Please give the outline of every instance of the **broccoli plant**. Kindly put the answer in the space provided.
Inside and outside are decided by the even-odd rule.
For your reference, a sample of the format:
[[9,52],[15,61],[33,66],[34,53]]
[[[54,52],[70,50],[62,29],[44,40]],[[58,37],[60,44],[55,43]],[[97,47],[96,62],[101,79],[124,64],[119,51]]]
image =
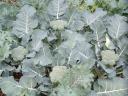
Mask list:
[[127,18],[128,14],[128,0],[2,0],[0,3],[0,96],[67,96],[127,96],[128,94],[128,48],[128,22]]

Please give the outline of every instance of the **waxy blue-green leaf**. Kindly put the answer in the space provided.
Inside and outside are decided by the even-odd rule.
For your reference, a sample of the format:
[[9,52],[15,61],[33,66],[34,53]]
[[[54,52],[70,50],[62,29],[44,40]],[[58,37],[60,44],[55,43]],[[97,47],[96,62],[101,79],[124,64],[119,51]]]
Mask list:
[[[92,91],[89,89],[91,85],[91,83],[89,82],[93,81],[93,74],[90,73],[89,65],[75,65],[77,66],[72,66],[74,67],[68,70],[67,71],[65,74],[64,78],[59,82],[60,84],[58,87],[54,88],[54,89],[51,94],[50,96],[58,96],[56,95],[61,96],[65,96],[65,94],[68,96],[88,96],[88,94]],[[57,94],[56,92],[57,90]]]
[[35,30],[32,34],[31,38],[32,40],[31,45],[33,50],[35,51],[39,51],[42,46],[43,48],[43,42],[41,41],[47,37],[47,32],[43,31],[38,29],[39,30]]
[[[61,44],[58,49],[58,53],[60,54],[63,59],[60,60],[64,60],[65,57],[65,61],[67,58],[67,64],[66,62],[67,66],[69,64],[78,64],[76,63],[85,64],[83,63],[87,62],[85,63],[90,62],[90,60],[90,59],[94,57],[94,54],[92,50],[91,49],[91,45],[88,43],[82,38],[81,39],[75,38],[75,33],[74,35],[74,39],[72,40],[70,40],[70,38],[66,41]],[[78,34],[78,36],[82,37],[82,35]],[[92,59],[91,62],[92,61],[93,61]],[[77,34],[76,35],[77,37]]]
[[106,30],[104,23],[101,21],[95,21],[94,23],[90,25],[90,27],[94,32],[93,31],[94,39],[95,41],[96,39],[97,45],[100,49],[101,45],[102,41],[103,43],[104,35],[106,34],[103,34],[107,31]]
[[10,45],[6,44],[4,46],[0,46],[0,62],[6,58],[8,57],[11,52],[10,51]]
[[[52,96],[106,96],[127,96],[128,94],[127,86],[125,86],[127,83],[127,68],[128,46],[127,39],[128,35],[127,20],[127,10],[125,0],[3,0],[0,3],[0,21],[0,88],[7,96],[37,96],[41,95]],[[63,68],[60,67],[64,65],[67,72],[63,76]],[[15,81],[13,78],[17,76],[21,79]],[[99,86],[95,85],[99,82]],[[55,79],[56,83],[53,83]],[[100,79],[103,77],[105,79]],[[105,39],[106,33],[107,35]],[[24,74],[20,77],[20,75]]]
[[84,12],[83,15],[82,15],[86,24],[89,25],[93,24],[95,21],[103,19],[101,18],[107,14],[107,12],[105,11],[102,10],[104,9],[99,8],[98,7],[94,13],[91,13],[87,11]]
[[109,22],[108,29],[108,33],[112,38],[117,40],[118,39],[122,36],[126,34],[128,31],[128,26],[127,28],[128,24],[126,22],[126,18],[122,16],[115,14],[115,15],[108,18],[108,24]]
[[99,79],[98,82],[99,86],[95,88],[97,88],[97,94],[96,92],[97,96],[102,96],[100,95],[107,96],[105,95],[118,96],[127,96],[128,92],[127,94],[128,89],[127,85],[126,85],[128,81],[126,79],[117,77],[115,78],[111,79],[113,80],[105,79],[106,80],[102,79]]
[[87,5],[93,5],[95,1],[93,0],[86,0]]
[[60,16],[65,14],[67,6],[66,1],[67,0],[54,0],[50,1],[50,2],[48,6],[48,13],[51,15],[56,17],[56,19],[59,19]]
[[11,5],[10,7],[8,3],[4,3],[0,2],[0,14],[1,12],[0,16],[9,16],[7,15],[11,16],[15,16],[18,10],[18,7],[17,6],[13,6]]
[[[13,77],[7,77],[0,79],[1,84],[0,82],[0,87],[4,93],[6,93],[7,96],[25,96],[23,95],[28,96],[36,96],[37,95],[36,92],[37,92],[36,89],[33,88],[29,86],[26,85],[28,84],[24,82],[24,84],[27,86],[22,86],[22,83],[21,85],[19,81],[19,83],[16,81],[15,81]],[[29,78],[28,82],[31,83],[32,83]]]
[[11,43],[14,41],[12,37],[11,36],[10,32],[8,31],[6,31],[0,30],[0,62],[5,59],[8,58],[9,54],[11,53],[10,50]]
[[16,21],[14,21],[13,32],[18,38],[22,38],[26,36],[28,36],[32,33],[33,29],[33,28],[37,27],[38,23],[38,21],[35,16],[36,12],[36,9],[33,7],[29,5],[25,5],[19,10],[21,11],[17,14],[16,18],[17,17]]
[[49,46],[48,48],[47,44],[43,43],[43,47],[40,49],[39,53],[35,56],[34,60],[34,64],[38,64],[42,66],[46,66],[50,64],[52,64],[52,58],[53,58],[50,51]]

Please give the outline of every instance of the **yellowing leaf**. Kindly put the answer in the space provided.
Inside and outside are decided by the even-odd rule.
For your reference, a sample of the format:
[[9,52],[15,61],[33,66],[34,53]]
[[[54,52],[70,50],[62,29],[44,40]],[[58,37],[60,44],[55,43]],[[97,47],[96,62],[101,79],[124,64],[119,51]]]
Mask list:
[[106,36],[106,43],[105,44],[108,49],[115,49],[115,47],[113,43],[109,37],[107,33]]

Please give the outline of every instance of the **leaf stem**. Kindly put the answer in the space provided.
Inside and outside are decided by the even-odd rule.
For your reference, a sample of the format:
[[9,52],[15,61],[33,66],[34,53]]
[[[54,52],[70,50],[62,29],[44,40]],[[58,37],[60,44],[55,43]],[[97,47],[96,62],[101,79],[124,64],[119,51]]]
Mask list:
[[114,93],[115,92],[128,90],[128,88],[124,88],[126,89],[117,89],[109,91],[106,91],[106,90],[102,92],[97,92],[97,95],[104,94]]
[[57,15],[56,19],[59,19],[59,6],[60,8],[59,4],[59,0],[57,0],[57,4],[58,2],[57,7]]

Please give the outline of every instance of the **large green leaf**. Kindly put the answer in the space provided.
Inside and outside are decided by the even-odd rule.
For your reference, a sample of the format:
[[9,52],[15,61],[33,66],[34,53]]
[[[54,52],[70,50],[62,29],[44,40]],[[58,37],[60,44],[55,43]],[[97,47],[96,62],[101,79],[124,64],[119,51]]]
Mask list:
[[[64,87],[66,86],[59,86],[59,87],[54,89],[54,91],[49,95],[52,96],[66,96],[64,95],[69,96],[85,96],[84,91],[85,90],[80,87],[76,88],[73,89],[68,86]],[[57,94],[56,92],[57,90]]]
[[48,13],[53,16],[56,16],[56,19],[59,19],[59,16],[63,15],[66,11],[67,6],[66,1],[67,0],[53,0],[49,3],[48,8]]
[[[27,74],[31,76],[39,76],[37,77],[42,78],[45,74],[45,67],[40,66],[36,66],[36,64],[34,64],[34,59],[24,59],[22,63],[23,64],[22,67],[22,72],[25,74]],[[38,78],[39,81],[37,82],[41,82],[40,81]]]
[[[128,91],[126,86],[128,77],[127,79],[128,46],[127,39],[128,39],[127,16],[127,11],[126,4],[127,0],[3,0],[0,3],[0,69],[0,90],[8,96],[44,96],[44,94],[47,96],[113,96],[127,96]],[[20,77],[18,81],[13,80],[17,77]],[[21,77],[18,75],[23,75]]]
[[127,28],[128,24],[126,22],[126,18],[122,16],[115,14],[115,15],[108,18],[108,21],[110,25],[108,27],[108,32],[110,36],[114,39],[118,39],[123,35],[125,35],[128,31],[128,26]]
[[[14,80],[13,77],[7,77],[3,78],[0,80],[1,84],[0,82],[0,87],[4,93],[6,93],[7,96],[25,96],[23,95],[28,96],[36,96],[36,89],[31,88],[33,87],[27,86],[28,83],[26,83],[28,82],[31,83],[33,82],[29,81],[32,79],[28,79],[27,82],[25,82],[22,82],[26,85],[25,86],[22,86],[22,83],[19,82],[19,83]],[[25,78],[24,80],[26,81]]]
[[[60,82],[59,81],[60,85],[58,87],[54,88],[53,92],[52,92],[51,96],[66,96],[64,95],[71,96],[88,96],[88,94],[91,90],[90,91],[91,81],[93,81],[93,74],[90,73],[90,69],[88,68],[90,68],[88,64],[84,65],[81,65],[73,66],[73,68],[67,70],[64,76]],[[57,94],[56,92],[57,90]]]
[[119,8],[127,8],[128,6],[128,1],[126,0],[119,0],[118,5]]
[[[72,10],[74,11],[72,12],[69,11],[69,13],[72,15],[68,17],[70,17],[68,23],[69,26],[67,27],[70,27],[71,30],[76,31],[80,31],[84,29],[85,24],[82,19],[81,16],[81,12],[76,11]],[[73,14],[71,14],[71,13],[72,13]]]
[[9,49],[10,49],[10,45],[6,44],[2,47],[1,45],[0,48],[0,62],[9,56],[10,52],[11,53]]
[[109,95],[112,96],[127,96],[128,95],[127,91],[128,91],[127,83],[128,81],[126,79],[120,78],[116,77],[118,78],[114,78],[111,80],[106,80],[100,79],[98,80],[99,88],[97,88],[97,92],[98,90],[97,95],[98,96],[102,96],[100,95],[105,96]]
[[[94,61],[90,59],[92,58],[93,60],[94,55],[93,51],[89,48],[91,48],[91,45],[88,43],[84,41],[78,41],[83,39],[82,38],[77,41],[78,40],[74,41],[75,40],[75,36],[73,42],[72,40],[68,40],[64,42],[59,46],[58,51],[58,52],[61,56],[61,57],[65,58],[65,60],[68,60],[65,62],[68,66],[68,64],[79,64],[79,63],[83,64],[91,61],[93,62]],[[64,60],[64,59],[60,59],[60,60]],[[59,58],[57,59],[59,60]]]
[[0,16],[5,16],[10,15],[11,16],[15,16],[17,11],[18,11],[18,7],[16,6],[9,6],[9,4],[5,3],[1,3],[0,1],[0,14],[1,12]]
[[[37,8],[39,10],[37,11],[42,11],[45,6],[46,8],[46,5],[47,1],[43,0],[21,0],[22,2],[21,1],[22,5],[27,5],[25,4],[30,5],[31,5]],[[45,3],[44,4],[44,2],[45,2]]]
[[99,47],[101,47],[101,43],[102,43],[104,38],[104,34],[106,31],[106,29],[102,21],[95,21],[94,23],[90,25],[91,28],[94,32],[94,40],[96,40],[98,48]]
[[83,0],[67,0],[68,4],[71,6],[76,7],[80,5],[82,1]]
[[34,60],[34,64],[38,64],[42,66],[46,66],[50,64],[52,64],[52,56],[48,46],[46,45],[48,44],[43,43],[43,47],[40,49],[39,53],[35,56]]
[[33,29],[33,28],[37,27],[38,23],[37,19],[35,17],[36,9],[33,7],[29,5],[24,5],[21,9],[19,13],[18,15],[17,13],[17,18],[15,22],[14,21],[13,32],[17,37],[22,38],[26,36],[27,34],[27,36],[31,34]]
[[101,19],[101,18],[107,14],[105,10],[104,12],[101,8],[97,8],[95,12],[93,13],[91,13],[87,11],[83,13],[83,16],[85,20],[84,20],[87,25],[91,25],[92,24],[96,21]]
[[[74,42],[73,47],[77,41],[81,42],[86,40],[82,34],[69,30],[65,30],[67,31],[62,32],[62,39],[67,40]],[[72,38],[73,38],[73,39],[72,40]]]
[[117,43],[119,48],[118,52],[120,57],[124,55],[128,54],[128,50],[127,52],[128,48],[128,41],[127,43],[128,38],[124,36],[120,39],[116,41],[118,42]]
[[41,30],[37,29],[39,30],[35,30],[32,35],[31,40],[32,38],[31,46],[32,44],[32,49],[35,51],[39,51],[42,46],[43,48],[43,44],[42,40],[46,38],[44,37],[47,37],[47,32],[45,32]]
[[11,36],[10,32],[6,31],[0,30],[0,38],[1,36],[0,41],[0,62],[6,58],[8,57],[11,52],[10,51],[10,47],[13,41],[14,41],[12,37]]

